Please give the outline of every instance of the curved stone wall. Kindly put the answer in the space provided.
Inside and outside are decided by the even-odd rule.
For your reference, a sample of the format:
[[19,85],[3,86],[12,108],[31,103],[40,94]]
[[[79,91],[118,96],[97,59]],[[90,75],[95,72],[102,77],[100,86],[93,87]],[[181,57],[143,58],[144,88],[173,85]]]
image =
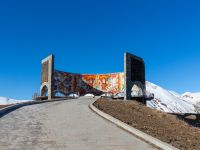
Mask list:
[[77,74],[59,71],[57,70],[55,70],[53,76],[53,89],[54,93],[58,93],[57,92],[64,94],[62,95],[67,95],[71,93],[78,93],[81,95],[87,94],[88,93],[92,93],[96,95],[100,95],[106,92],[113,94],[124,92],[124,73],[122,72],[118,73],[102,74]]

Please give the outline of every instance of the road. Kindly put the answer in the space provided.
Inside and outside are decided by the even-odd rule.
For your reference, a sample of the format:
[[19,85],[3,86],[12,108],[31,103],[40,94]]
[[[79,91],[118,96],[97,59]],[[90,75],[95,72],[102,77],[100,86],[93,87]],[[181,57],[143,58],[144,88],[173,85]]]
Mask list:
[[75,100],[69,100],[26,106],[16,110],[6,115],[0,119],[0,149],[3,150],[71,150],[131,150],[129,149],[138,150],[146,150],[155,149],[155,148],[139,139],[128,133],[102,118],[90,110],[88,107],[88,105],[95,100],[91,98],[82,98]]

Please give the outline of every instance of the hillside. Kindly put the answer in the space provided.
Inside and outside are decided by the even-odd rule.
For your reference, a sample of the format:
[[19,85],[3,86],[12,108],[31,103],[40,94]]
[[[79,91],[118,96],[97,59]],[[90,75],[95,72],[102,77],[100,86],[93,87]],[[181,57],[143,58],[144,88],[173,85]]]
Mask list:
[[178,116],[169,114],[153,109],[151,109],[140,103],[136,101],[128,101],[118,100],[118,101],[110,99],[100,98],[94,104],[98,109],[116,118],[129,125],[150,135],[161,140],[161,141],[166,142],[182,150],[191,150],[196,149],[194,150],[200,149],[200,144],[199,139],[200,133],[200,129],[194,127],[181,120],[177,119]]
[[177,93],[173,91],[169,91],[159,86],[147,81],[146,84],[146,89],[148,93],[153,93],[154,95],[154,99],[150,101],[147,102],[147,106],[151,108],[166,112],[173,113],[197,113],[198,111],[197,107],[198,107],[197,103],[199,102],[197,94],[194,94],[190,93],[186,98],[186,94],[180,95]]

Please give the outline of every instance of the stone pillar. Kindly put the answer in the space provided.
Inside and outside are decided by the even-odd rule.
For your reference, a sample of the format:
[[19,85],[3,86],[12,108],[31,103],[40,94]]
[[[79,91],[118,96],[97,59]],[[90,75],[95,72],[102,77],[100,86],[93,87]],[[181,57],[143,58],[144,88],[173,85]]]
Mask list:
[[48,90],[48,99],[52,99],[54,95],[53,90],[53,80],[54,64],[54,55],[50,55],[41,61],[42,67],[42,71],[41,75],[42,73],[41,82],[40,91],[40,95],[43,96],[42,93],[42,89],[43,91],[44,86],[46,86]]
[[145,82],[145,64],[142,58],[139,57],[129,53],[125,53],[124,56],[124,85],[125,89],[124,94],[124,100],[130,100],[132,98],[131,93],[132,93],[132,89],[133,85],[139,86],[137,87],[140,88],[141,88],[143,94],[142,95],[138,95],[138,97],[144,97],[145,91],[146,91]]

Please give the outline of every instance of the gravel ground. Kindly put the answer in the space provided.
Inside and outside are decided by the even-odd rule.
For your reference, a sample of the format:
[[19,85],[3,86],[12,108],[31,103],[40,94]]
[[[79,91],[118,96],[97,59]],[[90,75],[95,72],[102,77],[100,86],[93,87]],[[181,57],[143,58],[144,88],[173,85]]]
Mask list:
[[186,122],[180,120],[174,115],[172,115],[155,110],[148,108],[144,105],[135,101],[123,101],[119,100],[103,99],[98,99],[94,104],[97,108],[126,123],[148,134],[172,145],[180,149],[187,150],[200,150],[200,143],[199,139],[200,135],[200,128],[196,128],[187,124]]

